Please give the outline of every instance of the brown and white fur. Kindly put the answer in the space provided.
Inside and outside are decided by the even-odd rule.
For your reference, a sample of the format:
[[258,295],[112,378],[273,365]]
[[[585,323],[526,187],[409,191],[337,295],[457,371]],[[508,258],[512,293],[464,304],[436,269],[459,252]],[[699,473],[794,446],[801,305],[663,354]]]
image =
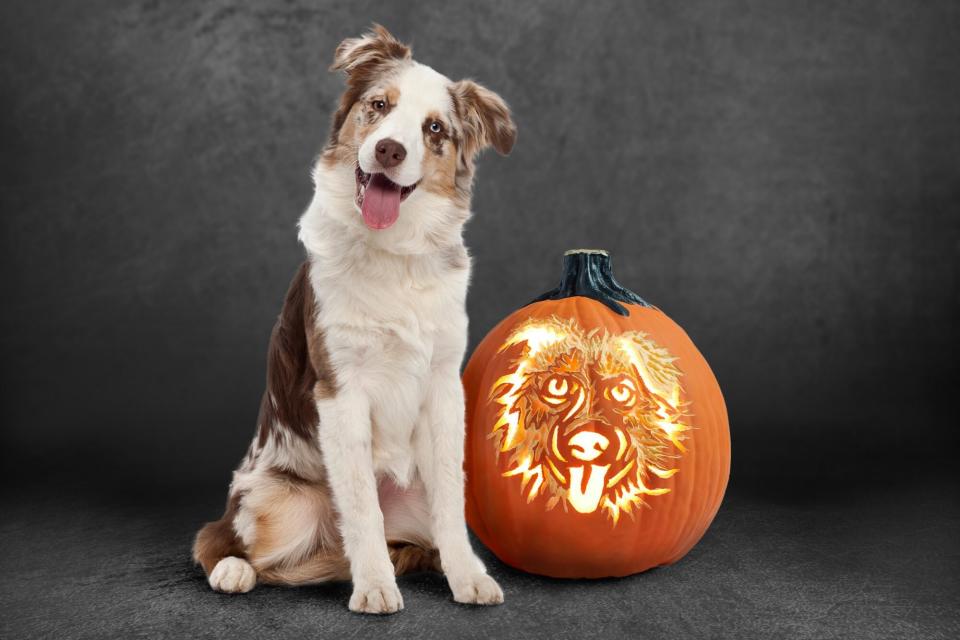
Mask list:
[[[506,105],[497,95],[469,80],[455,82],[411,59],[410,49],[377,25],[369,34],[339,44],[332,69],[346,71],[347,87],[335,116],[330,140],[314,167],[315,196],[300,221],[299,237],[309,256],[293,280],[269,345],[267,382],[256,435],[231,484],[224,516],[200,529],[192,552],[215,591],[245,593],[258,582],[290,585],[352,579],[351,611],[386,614],[404,608],[394,575],[428,568],[444,571],[456,602],[494,605],[503,601],[502,592],[471,548],[465,524],[463,471],[464,403],[459,371],[467,341],[466,293],[471,265],[461,237],[468,216],[475,155],[487,145],[506,155],[517,134]],[[405,190],[399,216],[389,228],[371,229],[360,212],[364,180],[380,172]],[[384,156],[383,140],[401,144],[403,153]]]

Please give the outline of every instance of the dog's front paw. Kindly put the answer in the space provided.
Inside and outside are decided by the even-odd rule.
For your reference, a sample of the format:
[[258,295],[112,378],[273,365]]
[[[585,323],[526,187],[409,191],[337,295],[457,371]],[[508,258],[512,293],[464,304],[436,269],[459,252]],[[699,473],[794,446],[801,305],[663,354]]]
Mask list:
[[463,604],[495,605],[503,603],[504,599],[503,592],[495,580],[485,573],[475,573],[462,578],[449,580],[450,585],[455,601]]
[[355,584],[349,603],[349,609],[354,612],[376,614],[389,614],[394,613],[404,608],[402,596],[395,582],[390,583],[368,584]]
[[216,591],[227,593],[246,593],[254,587],[256,582],[256,573],[252,566],[244,559],[232,556],[228,556],[220,560],[211,572],[208,578],[209,585]]

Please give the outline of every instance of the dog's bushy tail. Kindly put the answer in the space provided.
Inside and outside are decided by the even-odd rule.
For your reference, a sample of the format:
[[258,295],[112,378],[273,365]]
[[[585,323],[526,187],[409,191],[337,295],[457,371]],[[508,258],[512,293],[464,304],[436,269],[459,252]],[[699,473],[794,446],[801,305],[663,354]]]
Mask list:
[[[295,565],[287,566],[280,565],[266,568],[262,567],[257,568],[258,577],[262,583],[294,586],[320,583],[332,581],[345,581],[351,578],[349,562],[342,553],[323,551]],[[413,544],[389,542],[388,546],[390,557],[397,575],[427,571],[441,571],[438,553],[436,549]]]
[[409,543],[388,542],[390,557],[394,565],[396,575],[426,571],[432,571],[441,572],[439,554],[437,549]]
[[318,553],[294,565],[277,565],[270,568],[257,568],[258,579],[267,584],[296,586],[334,581],[349,580],[351,575],[348,561],[344,555],[333,553]]

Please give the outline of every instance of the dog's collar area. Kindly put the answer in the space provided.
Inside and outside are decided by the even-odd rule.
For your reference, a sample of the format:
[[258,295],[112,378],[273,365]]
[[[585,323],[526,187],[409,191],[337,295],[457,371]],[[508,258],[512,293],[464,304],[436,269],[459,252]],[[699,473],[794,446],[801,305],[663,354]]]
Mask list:
[[629,316],[629,311],[620,302],[647,307],[652,306],[636,294],[623,286],[613,277],[610,257],[608,251],[593,249],[576,249],[564,253],[562,278],[558,286],[533,300],[530,304],[546,300],[558,300],[575,296],[587,297],[602,303],[619,315]]

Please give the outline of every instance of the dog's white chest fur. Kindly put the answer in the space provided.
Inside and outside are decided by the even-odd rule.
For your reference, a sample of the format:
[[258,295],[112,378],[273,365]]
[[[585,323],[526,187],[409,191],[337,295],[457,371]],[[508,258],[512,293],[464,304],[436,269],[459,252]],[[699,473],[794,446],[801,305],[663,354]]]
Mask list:
[[[468,276],[466,265],[454,270],[442,256],[408,256],[393,254],[358,241],[346,257],[341,252],[334,265],[317,254],[312,254],[311,281],[318,304],[317,326],[323,333],[339,389],[360,391],[369,399],[372,431],[371,447],[375,469],[380,474],[390,474],[403,486],[410,480],[414,468],[413,431],[422,409],[433,366],[446,359],[461,357],[466,335],[466,319],[464,305]],[[348,232],[331,220],[327,240]]]

